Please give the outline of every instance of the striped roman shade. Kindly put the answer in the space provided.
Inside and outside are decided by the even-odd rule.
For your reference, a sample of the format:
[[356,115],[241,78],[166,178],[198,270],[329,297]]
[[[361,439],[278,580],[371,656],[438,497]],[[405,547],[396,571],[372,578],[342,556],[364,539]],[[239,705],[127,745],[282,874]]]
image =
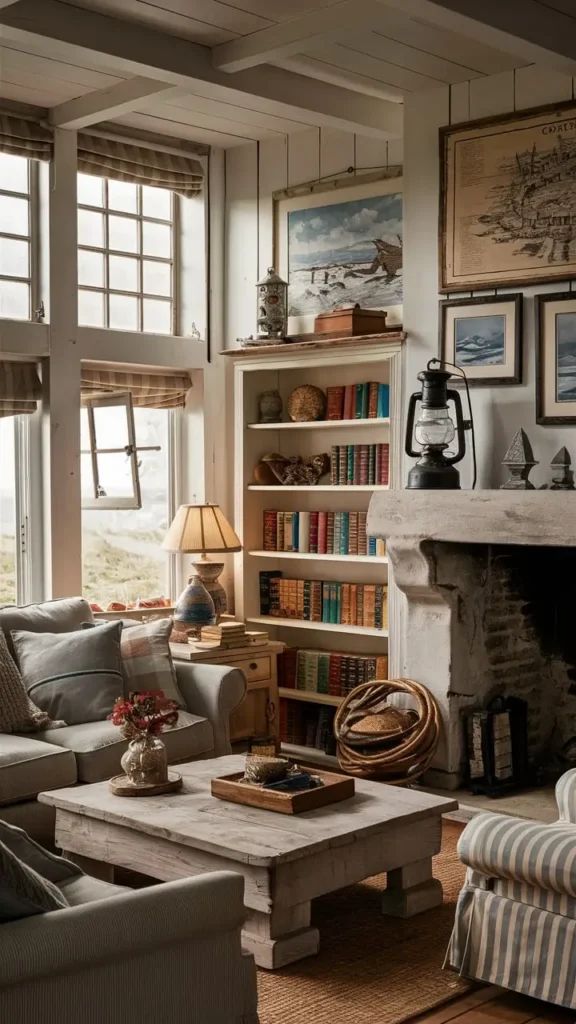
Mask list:
[[81,133],[78,137],[78,170],[83,173],[144,185],[165,188],[185,197],[198,196],[202,190],[203,170],[199,162],[187,154],[179,154],[163,149],[155,149],[144,146],[106,137]]
[[36,412],[38,401],[41,397],[41,384],[38,374],[36,363],[3,361],[0,364],[0,417],[4,417]]
[[84,364],[81,373],[81,393],[84,398],[100,394],[109,394],[127,391],[131,393],[133,405],[137,407],[158,408],[166,409],[184,407],[187,394],[191,387],[191,380],[189,374],[184,372],[177,372],[166,374],[155,374],[104,369]]
[[6,153],[31,159],[48,161],[52,159],[53,145],[53,135],[52,130],[33,120],[19,117],[0,111],[0,151]]

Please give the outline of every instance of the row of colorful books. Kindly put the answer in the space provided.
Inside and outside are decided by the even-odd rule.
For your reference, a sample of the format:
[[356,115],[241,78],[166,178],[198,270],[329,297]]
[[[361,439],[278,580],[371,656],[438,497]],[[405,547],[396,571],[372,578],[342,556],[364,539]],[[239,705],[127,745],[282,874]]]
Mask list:
[[343,386],[331,386],[327,388],[327,403],[326,420],[338,420],[384,418],[389,417],[389,385],[376,382],[368,382]]
[[371,444],[339,445],[332,446],[330,460],[330,474],[331,484],[340,486],[351,485],[376,485],[389,484],[389,443]]
[[263,512],[263,548],[267,551],[282,551],[323,554],[360,555],[385,556],[385,541],[379,538],[366,537],[366,512],[290,511],[288,512],[268,509]]
[[313,649],[286,648],[278,660],[278,681],[280,686],[290,689],[335,696],[343,696],[360,684],[376,679],[385,680],[388,675],[388,655],[361,655]]
[[281,742],[294,744],[320,750],[333,756],[336,752],[336,744],[333,725],[334,721],[335,709],[329,706],[322,706],[304,705],[292,700],[280,700],[279,724],[280,738]]
[[368,584],[286,578],[279,571],[262,571],[260,575],[260,614],[323,623],[358,626],[380,629],[387,627],[387,587],[383,583]]

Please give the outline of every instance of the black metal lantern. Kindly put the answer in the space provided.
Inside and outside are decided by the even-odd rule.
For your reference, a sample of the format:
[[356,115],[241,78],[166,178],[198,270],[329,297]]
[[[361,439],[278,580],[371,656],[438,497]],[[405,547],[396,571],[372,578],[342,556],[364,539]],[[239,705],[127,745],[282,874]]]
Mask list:
[[[406,432],[405,452],[408,456],[418,458],[418,462],[409,472],[407,485],[408,489],[460,489],[460,476],[454,465],[463,459],[466,451],[465,430],[472,428],[472,420],[464,420],[460,393],[446,386],[453,375],[445,369],[432,369],[432,363],[440,360],[431,360],[425,369],[416,376],[422,385],[421,391],[412,394],[409,403]],[[446,454],[455,436],[457,440],[457,451],[453,454]],[[413,438],[421,447],[421,451],[413,449]],[[449,402],[453,403],[454,419],[450,413]],[[420,407],[416,417],[418,402]]]

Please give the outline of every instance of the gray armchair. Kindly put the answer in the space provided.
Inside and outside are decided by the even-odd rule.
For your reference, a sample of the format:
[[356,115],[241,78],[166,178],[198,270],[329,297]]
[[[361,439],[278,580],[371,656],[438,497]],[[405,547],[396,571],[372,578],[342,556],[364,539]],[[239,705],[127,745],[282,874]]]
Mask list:
[[241,951],[241,927],[244,917],[242,876],[231,872],[217,872],[134,891],[89,877],[73,865],[43,850],[23,833],[0,822],[1,835],[14,855],[59,888],[70,906],[0,924],[0,1021],[26,1024],[140,1024],[144,1021],[175,1024],[258,1024],[254,959]]

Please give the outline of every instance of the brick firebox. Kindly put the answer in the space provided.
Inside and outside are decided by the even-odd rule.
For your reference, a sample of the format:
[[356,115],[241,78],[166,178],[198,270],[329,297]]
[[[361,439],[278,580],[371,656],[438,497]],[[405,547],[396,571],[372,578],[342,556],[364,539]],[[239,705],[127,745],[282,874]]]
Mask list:
[[461,782],[463,761],[462,708],[484,706],[492,696],[503,694],[525,698],[529,709],[529,749],[532,760],[559,770],[574,762],[576,754],[576,493],[491,491],[465,492],[399,491],[373,495],[368,518],[368,533],[386,538],[388,555],[397,592],[391,603],[391,675],[407,675],[429,686],[441,706],[444,726],[443,737],[427,781],[453,789]]

